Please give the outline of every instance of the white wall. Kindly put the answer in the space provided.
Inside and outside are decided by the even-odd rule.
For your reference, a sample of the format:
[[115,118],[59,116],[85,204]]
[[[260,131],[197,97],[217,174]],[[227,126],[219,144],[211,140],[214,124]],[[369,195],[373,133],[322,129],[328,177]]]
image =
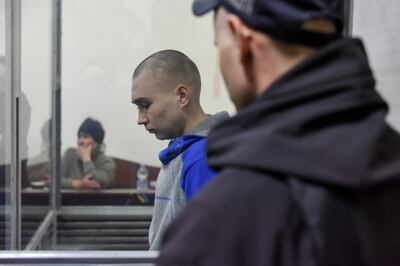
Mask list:
[[[75,145],[77,128],[88,115],[101,121],[106,131],[105,141],[108,155],[159,166],[158,156],[159,151],[168,144],[164,141],[159,141],[136,124],[137,110],[130,102],[130,83],[133,70],[143,59],[152,53],[162,49],[177,49],[187,54],[198,66],[202,76],[202,103],[206,112],[211,113],[223,110],[233,113],[234,109],[225,90],[219,73],[213,37],[212,14],[200,19],[191,15],[191,0],[67,0],[63,3],[62,68],[62,120],[62,138],[63,150]],[[25,39],[26,47],[25,76],[23,80],[32,111],[30,131],[28,137],[29,155],[33,156],[40,153],[40,128],[49,116],[49,88],[45,86],[49,81],[49,57],[50,49],[49,28],[45,25],[49,18],[45,13],[49,12],[48,7],[49,0],[23,0],[25,11],[35,12],[25,17],[25,27],[38,34],[35,39],[30,32]]]
[[370,59],[377,81],[377,87],[389,104],[391,109],[387,120],[400,131],[400,22],[399,18],[400,10],[400,1],[396,0],[382,0],[378,1],[372,0],[354,0],[353,35],[362,37],[365,42]]
[[[40,151],[41,147],[40,129],[45,121],[50,117],[50,12],[50,0],[22,0],[22,6],[21,13],[22,17],[21,26],[21,78],[20,113],[20,132],[22,140],[20,157],[24,159],[28,156],[32,157]],[[6,52],[6,36],[5,17],[6,13],[4,0],[0,0],[0,56],[4,57]],[[3,119],[2,127],[4,126],[4,120],[6,121],[5,126],[10,125],[11,116],[9,113],[3,114],[6,110],[4,104],[1,104],[1,110],[0,120]],[[1,148],[4,150],[5,146],[10,143],[13,136],[9,136],[5,135],[0,138],[10,139],[4,143],[0,143]],[[9,95],[10,91],[3,95],[5,88],[1,87],[2,98],[5,95]],[[4,73],[0,73],[0,79],[5,78]],[[9,132],[1,127],[0,132]],[[10,150],[10,145],[6,147]],[[28,137],[28,143],[25,142]]]
[[132,0],[128,1],[114,0],[77,0],[73,1],[64,1],[63,52],[63,133],[64,147],[74,145],[78,126],[86,116],[91,116],[101,121],[106,129],[106,143],[108,147],[108,154],[126,159],[159,165],[157,154],[167,143],[159,141],[136,124],[137,108],[130,103],[130,84],[132,72],[138,63],[153,52],[168,48],[181,50],[197,63],[203,78],[203,91],[202,100],[205,110],[212,113],[224,109],[233,109],[224,91],[214,85],[217,69],[212,29],[212,16],[201,19],[194,18],[191,14],[191,1],[183,0],[160,0],[152,1]]
[[[40,132],[43,125],[51,116],[51,71],[50,67],[51,53],[51,0],[21,0],[21,86],[22,93],[27,96],[21,99],[21,127],[22,139],[26,139],[25,135],[27,130],[28,158],[36,157],[42,149],[42,140]],[[24,158],[27,155],[21,154]]]
[[0,0],[0,55],[3,56],[5,55],[5,37],[6,33],[5,22],[5,0]]
[[[75,145],[77,129],[86,116],[91,116],[101,121],[106,129],[105,141],[108,147],[107,153],[113,156],[159,166],[157,154],[167,143],[159,141],[136,125],[137,110],[130,102],[130,79],[135,66],[143,59],[155,51],[168,48],[181,50],[196,62],[202,75],[203,84],[202,101],[206,111],[211,113],[224,109],[233,113],[234,109],[224,88],[218,70],[213,37],[212,14],[202,18],[195,18],[191,13],[191,0],[64,0],[63,5],[63,96],[62,108],[63,116],[62,133],[63,149]],[[389,121],[400,130],[400,91],[398,87],[400,83],[400,23],[396,15],[400,13],[400,0],[355,0],[353,30],[354,36],[360,36],[364,39],[378,83],[378,88],[391,106]],[[40,153],[41,146],[40,129],[50,115],[50,0],[23,0],[22,47],[23,57],[22,86],[31,107],[31,119],[28,140],[30,158]]]

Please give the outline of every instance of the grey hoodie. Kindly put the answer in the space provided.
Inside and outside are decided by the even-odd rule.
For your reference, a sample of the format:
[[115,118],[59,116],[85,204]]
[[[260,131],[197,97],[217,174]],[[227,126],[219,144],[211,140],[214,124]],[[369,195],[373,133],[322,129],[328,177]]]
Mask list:
[[186,134],[172,140],[169,144],[167,148],[160,152],[159,157],[163,164],[157,179],[154,209],[153,212],[153,218],[150,226],[149,237],[150,250],[159,250],[161,239],[166,229],[169,225],[186,205],[189,196],[193,195],[215,174],[207,166],[205,162],[205,153],[204,148],[205,142],[205,138],[211,128],[220,122],[225,120],[230,117],[227,112],[220,112],[211,116],[201,122]]

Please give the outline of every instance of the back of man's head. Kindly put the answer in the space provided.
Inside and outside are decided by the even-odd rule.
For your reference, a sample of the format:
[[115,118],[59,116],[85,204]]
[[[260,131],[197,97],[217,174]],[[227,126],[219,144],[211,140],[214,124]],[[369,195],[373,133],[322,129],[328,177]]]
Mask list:
[[151,55],[145,59],[138,65],[133,74],[133,80],[137,77],[145,70],[151,71],[153,77],[163,84],[171,85],[171,87],[175,87],[181,83],[191,89],[196,100],[199,100],[200,96],[201,84],[200,73],[195,63],[187,56],[181,52],[174,50],[162,50]]
[[337,38],[342,34],[345,0],[243,0],[195,0],[193,4],[193,11],[195,15],[201,15],[206,13],[219,7],[223,7],[230,13],[237,15],[246,24],[250,27],[266,34],[284,43],[296,44],[317,47]]

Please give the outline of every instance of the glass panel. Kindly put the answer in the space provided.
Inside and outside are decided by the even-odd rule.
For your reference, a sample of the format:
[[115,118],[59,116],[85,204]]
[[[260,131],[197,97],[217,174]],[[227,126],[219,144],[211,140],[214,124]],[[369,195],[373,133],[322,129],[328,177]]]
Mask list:
[[[23,249],[27,244],[47,213],[49,208],[49,196],[48,189],[44,186],[50,167],[50,131],[51,103],[50,72],[51,40],[51,0],[22,0],[21,13],[22,18],[21,25],[22,42],[21,49],[22,53],[21,58],[22,63],[21,74],[20,126],[22,154],[21,153],[22,179],[22,200],[21,219],[22,223],[21,236],[21,245]],[[42,249],[47,249],[48,243],[43,243]]]
[[[158,152],[167,146],[168,141],[160,141],[136,124],[137,118],[137,109],[131,103],[131,78],[134,68],[147,56],[157,51],[165,49],[176,49],[185,53],[196,63],[202,75],[203,88],[201,98],[203,109],[210,114],[223,110],[233,112],[233,107],[223,87],[223,83],[219,73],[213,39],[212,15],[202,19],[195,19],[191,13],[191,1],[183,0],[63,0],[62,72],[62,150],[64,154],[64,162],[62,201],[62,206],[91,205],[94,214],[96,205],[121,205],[114,210],[123,210],[119,215],[120,219],[133,219],[121,216],[125,213],[131,213],[130,208],[153,205],[155,179],[161,164],[158,159]],[[87,117],[100,121],[105,132],[104,145],[105,155],[112,158],[116,164],[114,184],[109,188],[104,181],[102,189],[71,189],[73,180],[81,180],[84,176],[82,160],[78,160],[76,155],[78,130]],[[93,235],[82,235],[73,241],[71,230],[68,237],[60,240],[61,249],[77,248],[82,249],[147,249],[146,231],[151,217],[145,216],[152,211],[143,208],[142,239],[139,246],[133,243],[134,237],[127,234],[113,238],[98,234],[97,241],[111,244],[100,246],[93,245]],[[150,191],[144,195],[136,193],[137,174],[140,164],[144,164],[147,170]],[[100,213],[105,220],[115,215],[103,208]],[[81,225],[91,222],[91,229],[97,229],[93,221],[86,215]],[[81,232],[89,233],[92,231],[81,228]],[[127,244],[118,246],[114,243]],[[75,243],[74,247],[68,244]],[[106,231],[96,230],[102,233]]]
[[400,47],[398,44],[400,40],[400,23],[398,19],[398,14],[400,11],[400,5],[398,1],[394,0],[386,0],[378,2],[372,1],[354,1],[353,28],[353,36],[361,36],[364,41],[374,73],[377,83],[377,88],[388,103],[390,107],[390,111],[388,117],[388,122],[399,131],[400,129],[400,92],[399,88],[400,80]]
[[9,118],[11,115],[6,105],[6,98],[10,98],[10,92],[6,90],[6,85],[5,52],[6,34],[5,19],[5,0],[0,0],[0,191],[1,189],[0,198],[0,218],[0,250],[4,250],[6,247],[6,219],[5,214],[6,202],[5,193],[6,176],[9,175],[9,168],[10,162],[7,158],[11,156],[6,154],[10,149],[9,144],[6,139],[6,123],[9,128],[10,122]]
[[[134,68],[139,62],[152,53],[162,49],[171,48],[180,50],[189,55],[197,64],[202,74],[203,88],[202,94],[203,106],[210,114],[222,110],[233,111],[232,105],[221,85],[213,43],[212,24],[212,16],[201,20],[195,19],[190,12],[190,1],[182,0],[167,1],[115,0],[73,0],[63,2],[63,95],[62,112],[63,116],[62,135],[63,151],[76,146],[78,129],[86,117],[91,117],[100,121],[105,129],[106,154],[117,158],[159,167],[158,153],[167,143],[157,140],[136,124],[137,113],[135,108],[130,102],[131,76]],[[136,182],[122,181],[121,186],[132,188]],[[163,12],[166,8],[178,16],[169,16]],[[176,38],[177,34],[183,38]]]

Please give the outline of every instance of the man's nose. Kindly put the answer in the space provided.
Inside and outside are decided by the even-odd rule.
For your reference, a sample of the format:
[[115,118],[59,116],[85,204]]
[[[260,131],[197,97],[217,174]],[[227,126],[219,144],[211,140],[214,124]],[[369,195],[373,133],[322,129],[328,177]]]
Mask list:
[[139,114],[138,116],[137,123],[139,125],[146,125],[148,122],[148,120],[146,116],[144,115]]

